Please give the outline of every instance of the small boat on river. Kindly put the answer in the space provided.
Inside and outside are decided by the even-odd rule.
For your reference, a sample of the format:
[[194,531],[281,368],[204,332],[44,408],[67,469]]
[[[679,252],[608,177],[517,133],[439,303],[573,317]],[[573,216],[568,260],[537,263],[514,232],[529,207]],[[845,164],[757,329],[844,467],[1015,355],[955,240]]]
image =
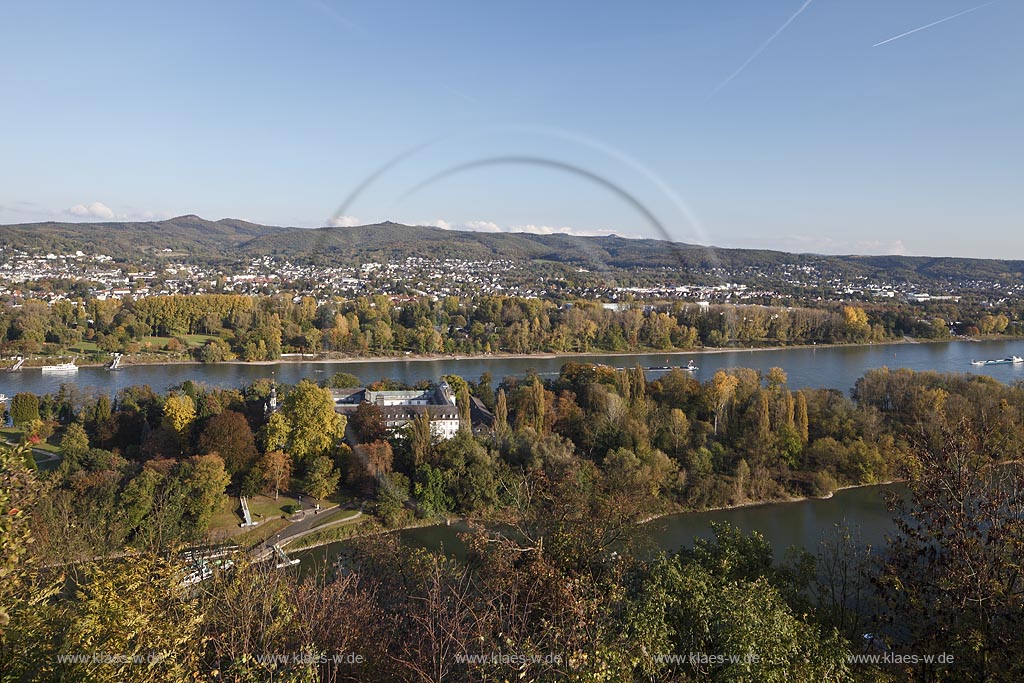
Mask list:
[[978,361],[976,360],[971,362],[971,365],[976,366],[1002,365],[1005,364],[1024,364],[1024,358],[1017,356],[1008,356],[1008,357],[1001,359]]

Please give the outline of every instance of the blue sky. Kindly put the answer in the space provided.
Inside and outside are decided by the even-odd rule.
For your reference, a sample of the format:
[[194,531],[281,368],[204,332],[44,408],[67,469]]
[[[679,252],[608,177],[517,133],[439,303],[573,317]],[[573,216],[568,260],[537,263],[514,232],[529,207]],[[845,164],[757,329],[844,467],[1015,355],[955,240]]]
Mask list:
[[[0,10],[0,221],[143,219],[194,213],[208,218],[237,217],[270,224],[307,226],[394,221],[466,228],[661,236],[689,242],[833,253],[896,253],[1024,258],[1024,1],[1002,0],[874,48],[881,41],[975,7],[973,0],[718,0],[633,3],[553,2],[344,2],[333,0],[218,2],[60,2],[4,0]],[[345,202],[371,176],[374,182]]]

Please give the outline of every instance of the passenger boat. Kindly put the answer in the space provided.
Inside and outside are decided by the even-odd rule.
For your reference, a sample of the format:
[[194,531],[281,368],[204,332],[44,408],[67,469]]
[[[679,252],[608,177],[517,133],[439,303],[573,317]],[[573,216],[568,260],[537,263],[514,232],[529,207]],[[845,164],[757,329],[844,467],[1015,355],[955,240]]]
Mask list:
[[971,365],[979,365],[983,366],[1009,364],[1020,364],[1024,363],[1024,358],[1017,356],[1009,356],[1002,359],[979,361],[972,361]]
[[77,372],[79,369],[73,360],[72,362],[54,365],[42,366],[41,369],[43,373],[70,373]]

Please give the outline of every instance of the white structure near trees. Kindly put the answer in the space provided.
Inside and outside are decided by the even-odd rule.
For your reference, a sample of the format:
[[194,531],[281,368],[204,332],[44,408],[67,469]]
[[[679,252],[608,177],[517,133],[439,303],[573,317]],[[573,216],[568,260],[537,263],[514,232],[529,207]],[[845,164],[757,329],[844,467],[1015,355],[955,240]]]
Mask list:
[[435,439],[446,440],[455,437],[461,426],[456,396],[447,382],[442,381],[436,387],[425,390],[378,391],[363,388],[357,389],[332,390],[336,409],[341,414],[352,415],[361,403],[369,403],[379,408],[388,432],[392,433],[403,428],[418,416],[427,413],[430,417],[431,430]]

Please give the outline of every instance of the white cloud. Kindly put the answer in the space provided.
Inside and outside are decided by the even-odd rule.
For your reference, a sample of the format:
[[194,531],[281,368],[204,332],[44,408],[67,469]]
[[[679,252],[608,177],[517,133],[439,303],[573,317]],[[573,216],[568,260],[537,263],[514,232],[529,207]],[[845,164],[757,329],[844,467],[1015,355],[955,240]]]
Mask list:
[[480,232],[503,232],[502,227],[496,223],[491,221],[470,221],[465,224],[465,229]]
[[897,240],[890,242],[885,242],[877,240],[867,241],[857,242],[854,246],[864,254],[887,255],[904,255],[908,252],[902,240]]
[[570,226],[554,226],[527,224],[528,225],[514,226],[511,231],[516,232],[523,232],[548,235],[553,234],[563,234],[581,236],[606,236],[610,234],[618,234],[611,231],[603,231],[580,229],[574,228]]
[[342,216],[334,217],[329,220],[329,225],[333,227],[352,227],[362,225],[362,223],[358,218],[353,216],[344,215]]
[[78,204],[67,209],[67,213],[78,217],[89,218],[112,219],[115,215],[114,211],[104,204],[100,202],[93,202],[89,204]]
[[504,226],[492,221],[483,221],[479,220],[460,222],[452,222],[442,219],[436,219],[423,223],[447,230],[455,230],[494,233],[498,232],[511,233],[521,232],[546,235],[557,234],[563,234],[579,236],[606,236],[610,234],[623,234],[619,232],[605,230],[594,230],[580,229],[569,226],[554,226],[530,224],[524,224]]
[[905,255],[907,250],[903,240],[888,241],[875,239],[861,240],[837,239],[823,235],[789,234],[772,239],[767,245],[763,236],[729,240],[724,246],[744,248],[768,248],[791,252],[805,253],[872,255]]

